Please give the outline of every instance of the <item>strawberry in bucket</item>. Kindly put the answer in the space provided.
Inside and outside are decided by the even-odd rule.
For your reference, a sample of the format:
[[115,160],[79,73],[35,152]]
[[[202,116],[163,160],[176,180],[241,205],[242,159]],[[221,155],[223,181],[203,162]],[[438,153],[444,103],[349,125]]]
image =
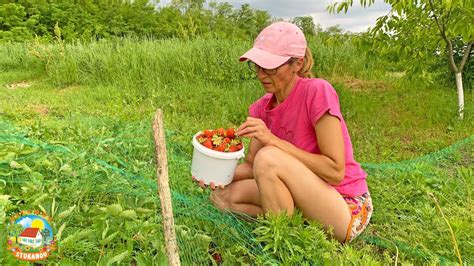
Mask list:
[[239,159],[244,157],[244,149],[242,141],[239,137],[235,135],[235,128],[229,128],[227,129],[221,128],[213,130],[204,130],[195,134],[193,138],[193,144],[194,148],[191,172],[197,181],[203,180],[205,184],[209,185],[212,181],[217,185],[226,185],[232,182],[235,170]]
[[240,138],[236,137],[234,128],[229,128],[226,130],[222,129],[224,128],[220,128],[216,130],[204,130],[201,134],[197,136],[197,141],[206,148],[211,149],[215,151],[226,152],[235,152],[240,150],[244,147]]

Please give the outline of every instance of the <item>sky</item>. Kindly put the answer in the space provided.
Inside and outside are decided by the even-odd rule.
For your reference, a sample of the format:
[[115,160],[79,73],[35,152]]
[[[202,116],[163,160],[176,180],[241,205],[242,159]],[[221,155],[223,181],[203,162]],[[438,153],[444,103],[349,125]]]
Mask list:
[[[336,25],[347,31],[356,32],[366,31],[368,27],[373,27],[377,18],[388,13],[390,9],[389,5],[380,0],[370,7],[366,8],[360,7],[359,1],[355,0],[353,6],[349,9],[347,14],[342,13],[334,15],[330,14],[326,11],[326,7],[337,1],[331,0],[246,0],[228,0],[224,1],[218,0],[213,0],[216,2],[227,2],[231,4],[236,8],[240,8],[240,5],[248,3],[251,7],[269,12],[270,16],[286,19],[290,19],[299,16],[312,16],[315,23],[320,25],[324,28]],[[160,6],[168,4],[172,0],[161,0],[159,4]]]

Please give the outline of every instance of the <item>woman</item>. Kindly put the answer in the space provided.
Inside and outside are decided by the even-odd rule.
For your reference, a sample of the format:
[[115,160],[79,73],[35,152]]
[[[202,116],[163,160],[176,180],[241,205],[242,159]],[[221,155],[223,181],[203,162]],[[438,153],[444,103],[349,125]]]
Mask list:
[[305,217],[318,221],[328,230],[332,230],[335,238],[342,242],[350,241],[363,231],[369,222],[372,212],[371,200],[366,181],[366,174],[354,159],[351,141],[339,105],[338,96],[332,86],[326,80],[311,78],[312,58],[303,33],[296,25],[286,22],[276,22],[264,29],[258,36],[252,48],[241,57],[239,61],[248,61],[250,67],[256,74],[266,94],[250,106],[248,119],[237,129],[238,136],[250,138],[249,150],[245,162],[237,166],[233,182],[224,188],[217,188],[212,184],[211,201],[219,208],[256,216],[271,212],[292,214],[296,207],[300,209]]

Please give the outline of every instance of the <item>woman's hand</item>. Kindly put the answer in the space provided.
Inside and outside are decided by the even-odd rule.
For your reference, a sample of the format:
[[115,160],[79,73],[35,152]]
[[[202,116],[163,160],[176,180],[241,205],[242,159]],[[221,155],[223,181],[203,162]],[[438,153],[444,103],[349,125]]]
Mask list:
[[214,189],[219,188],[223,189],[224,187],[224,185],[222,185],[216,186],[214,182],[212,181],[211,181],[209,186],[205,184],[203,179],[202,179],[198,181],[196,178],[197,177],[192,176],[192,179],[193,181],[198,183],[201,188],[205,189],[210,186],[211,190],[216,190]]
[[251,117],[247,117],[246,121],[237,129],[236,134],[241,137],[255,138],[264,146],[272,145],[277,138],[268,128],[264,122],[260,119]]

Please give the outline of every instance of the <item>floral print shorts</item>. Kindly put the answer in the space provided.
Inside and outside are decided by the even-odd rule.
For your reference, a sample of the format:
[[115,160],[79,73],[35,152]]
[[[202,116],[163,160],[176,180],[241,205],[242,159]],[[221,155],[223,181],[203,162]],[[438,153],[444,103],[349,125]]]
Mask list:
[[348,205],[352,217],[349,225],[347,230],[345,242],[350,242],[360,234],[362,233],[369,223],[373,210],[372,200],[368,191],[362,195],[355,197],[344,195],[342,196]]

